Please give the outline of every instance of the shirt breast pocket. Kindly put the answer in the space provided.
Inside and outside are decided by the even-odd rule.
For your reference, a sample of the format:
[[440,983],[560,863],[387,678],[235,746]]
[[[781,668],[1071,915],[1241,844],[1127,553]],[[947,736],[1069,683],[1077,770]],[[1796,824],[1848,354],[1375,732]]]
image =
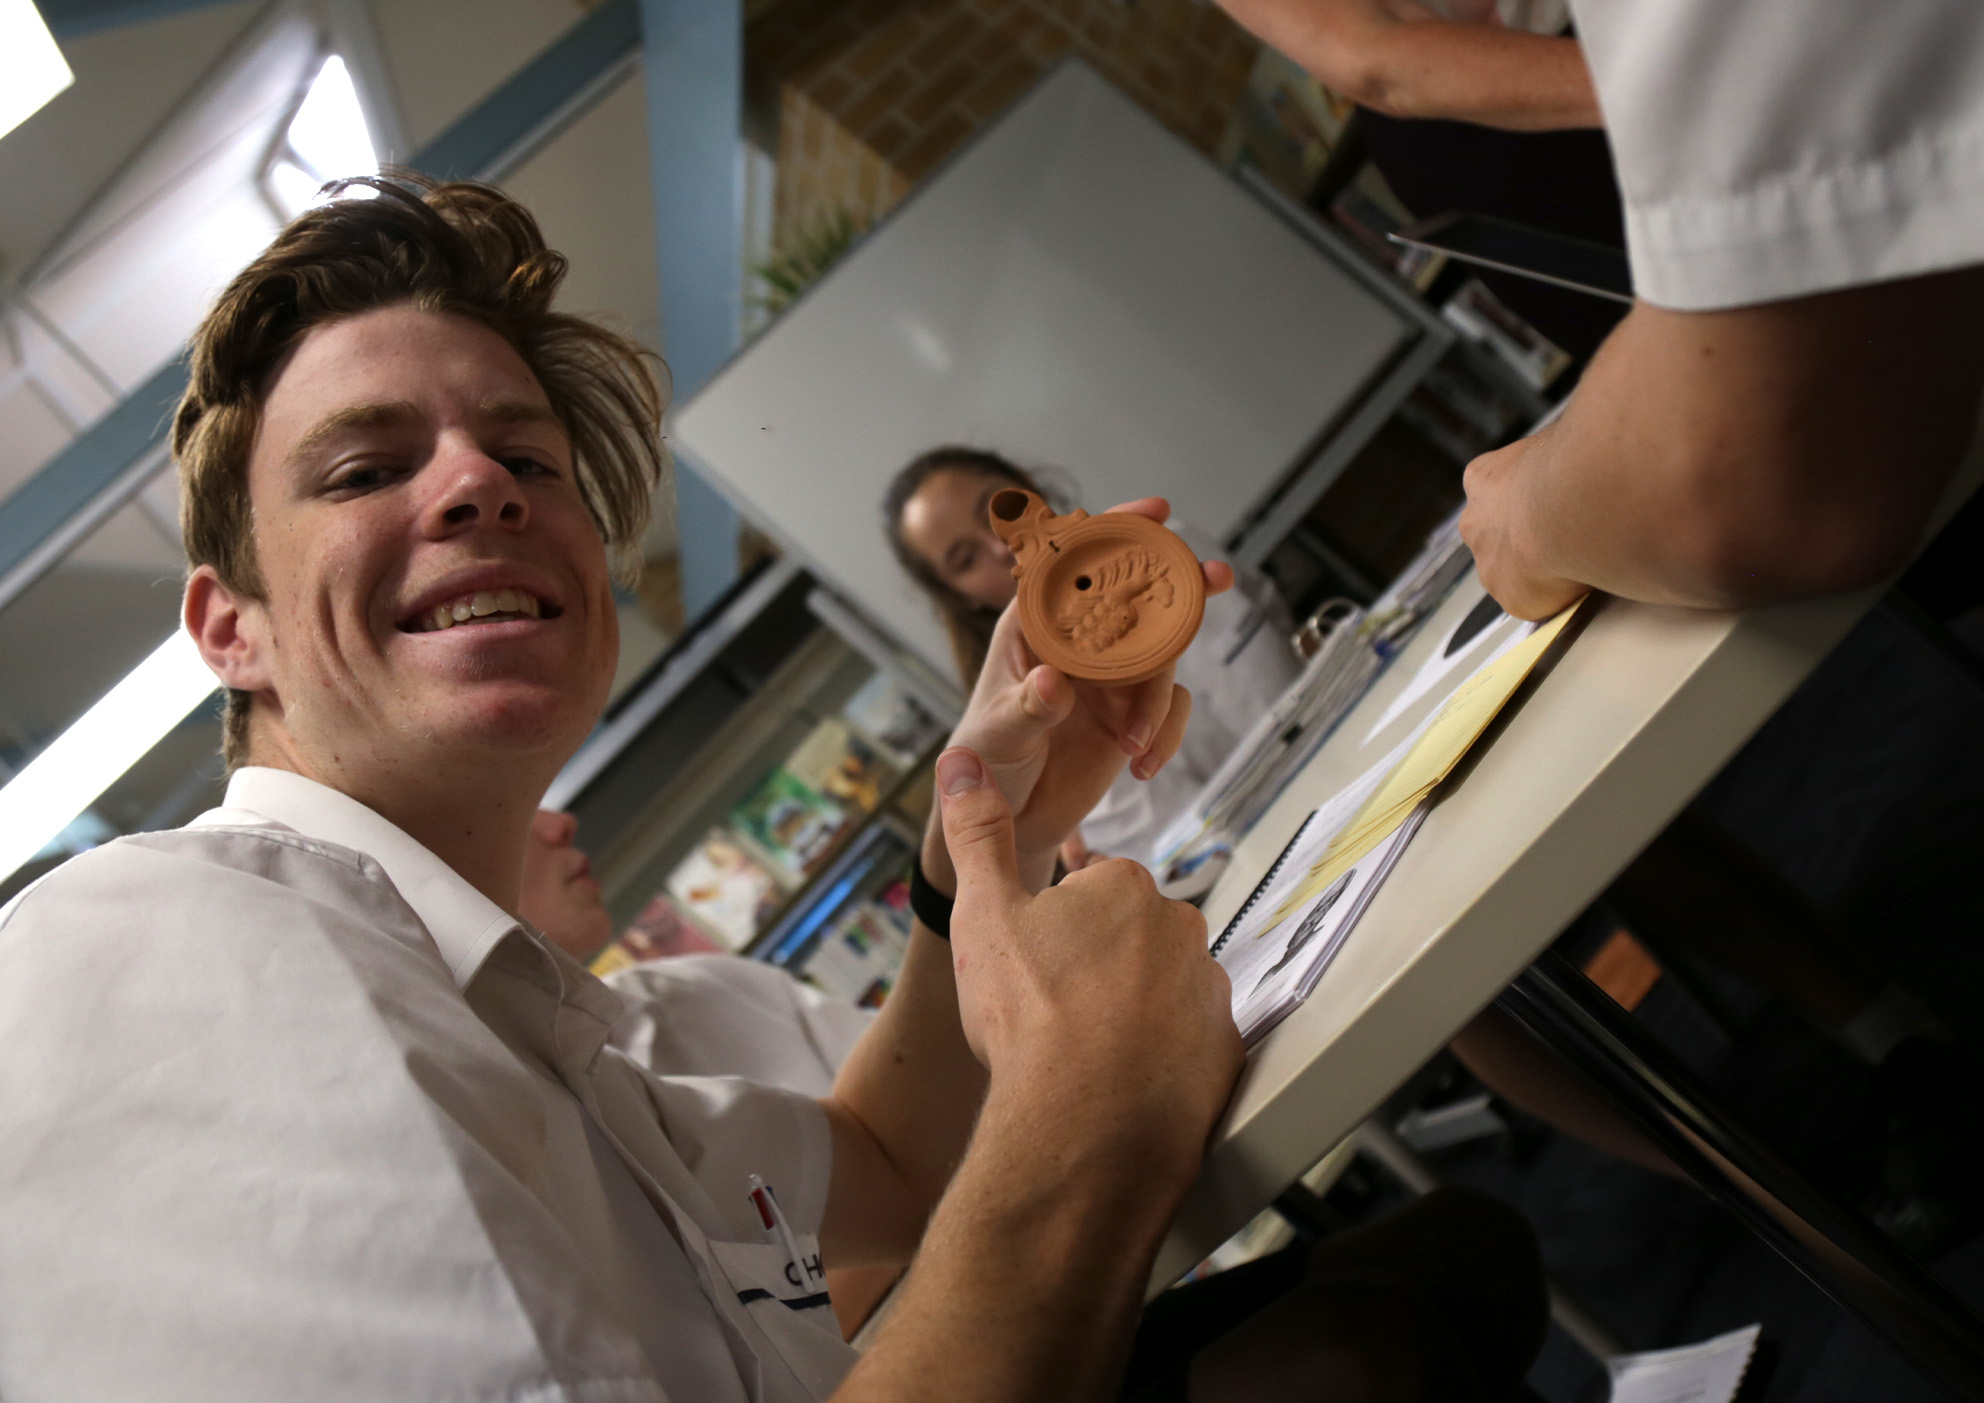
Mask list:
[[816,1235],[794,1234],[799,1260],[795,1263],[782,1245],[709,1240],[708,1247],[738,1300],[777,1349],[794,1376],[812,1399],[825,1400],[838,1386],[857,1356],[842,1339],[839,1324],[831,1306]]
[[712,1239],[709,1244],[742,1304],[769,1299],[796,1313],[822,1312],[832,1321],[826,1278],[816,1235],[794,1234],[800,1260],[792,1261],[782,1244],[729,1242]]

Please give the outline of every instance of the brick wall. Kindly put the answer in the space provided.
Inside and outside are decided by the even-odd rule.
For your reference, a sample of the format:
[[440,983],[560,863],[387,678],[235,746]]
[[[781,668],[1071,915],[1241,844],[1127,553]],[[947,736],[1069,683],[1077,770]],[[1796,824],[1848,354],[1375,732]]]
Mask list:
[[1251,70],[1257,44],[1220,11],[1202,0],[776,0],[755,15],[746,40],[755,80],[778,84],[780,117],[777,223],[779,235],[838,207],[872,222],[1067,54],[1078,54],[1181,136],[1210,155],[1216,151]]
[[864,226],[872,223],[909,192],[911,178],[884,159],[794,83],[781,88],[774,243],[784,243],[797,223],[845,209]]

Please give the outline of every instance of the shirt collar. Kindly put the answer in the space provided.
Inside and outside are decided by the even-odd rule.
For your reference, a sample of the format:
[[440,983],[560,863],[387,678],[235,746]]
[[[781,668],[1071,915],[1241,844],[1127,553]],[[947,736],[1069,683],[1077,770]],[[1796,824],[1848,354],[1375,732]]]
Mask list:
[[491,952],[512,931],[525,929],[520,921],[489,899],[429,850],[373,810],[341,792],[292,772],[262,767],[243,767],[232,774],[222,808],[193,821],[202,826],[240,822],[244,812],[314,838],[365,854],[375,860],[430,933],[458,988],[466,988]]

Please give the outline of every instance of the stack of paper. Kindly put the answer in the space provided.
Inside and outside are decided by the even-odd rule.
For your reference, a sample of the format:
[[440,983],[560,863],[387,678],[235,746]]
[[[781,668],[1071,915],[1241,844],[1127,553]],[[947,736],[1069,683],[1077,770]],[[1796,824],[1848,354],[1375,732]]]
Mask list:
[[1429,536],[1426,546],[1389,590],[1367,612],[1344,600],[1325,605],[1306,628],[1317,642],[1301,674],[1240,741],[1203,788],[1199,800],[1160,835],[1146,858],[1168,895],[1190,898],[1207,891],[1222,871],[1237,836],[1246,832],[1270,807],[1290,779],[1312,757],[1394,656],[1393,643],[1438,603],[1470,567],[1473,559],[1459,536],[1457,513]]
[[[1253,725],[1203,787],[1197,800],[1154,843],[1150,862],[1166,889],[1174,896],[1198,894],[1180,888],[1179,883],[1201,869],[1208,847],[1230,849],[1232,835],[1246,830],[1269,807],[1287,781],[1316,750],[1381,669],[1385,660],[1372,649],[1361,609],[1344,603],[1328,612],[1328,628],[1300,675]],[[1218,870],[1204,872],[1207,887]]]
[[1574,604],[1463,681],[1417,735],[1402,759],[1393,767],[1275,913],[1278,920],[1316,896],[1399,828],[1446,778],[1513,695],[1577,610]]
[[1419,827],[1433,794],[1526,678],[1574,613],[1575,605],[1484,665],[1457,689],[1438,710],[1388,754],[1307,817],[1269,871],[1211,947],[1232,981],[1234,1018],[1250,1046],[1308,997]]
[[1754,1354],[1762,1327],[1753,1325],[1696,1345],[1614,1357],[1607,1364],[1611,1384],[1610,1403],[1734,1403]]
[[1347,870],[1319,896],[1281,920],[1259,918],[1278,897],[1277,878],[1289,884],[1301,878],[1301,864],[1321,854],[1331,836],[1314,814],[1246,909],[1234,918],[1213,950],[1231,980],[1234,1018],[1249,1047],[1310,995],[1417,828],[1424,811],[1410,817],[1359,864]]
[[1392,584],[1370,607],[1371,618],[1388,623],[1396,619],[1415,621],[1433,609],[1472,567],[1473,559],[1460,534],[1461,507],[1429,534],[1423,547]]

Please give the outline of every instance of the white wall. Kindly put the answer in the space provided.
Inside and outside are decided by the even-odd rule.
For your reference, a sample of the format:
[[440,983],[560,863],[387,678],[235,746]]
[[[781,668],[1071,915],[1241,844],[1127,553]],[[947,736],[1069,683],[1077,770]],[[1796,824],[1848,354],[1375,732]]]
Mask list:
[[952,668],[932,614],[889,557],[877,508],[886,482],[905,461],[939,442],[962,441],[1071,474],[1090,509],[1153,492],[1171,497],[1177,517],[1223,536],[1292,468],[1329,419],[1356,395],[1410,331],[1400,315],[1087,67],[1067,64],[939,174],[677,413],[673,443],[829,582],[948,677]]

